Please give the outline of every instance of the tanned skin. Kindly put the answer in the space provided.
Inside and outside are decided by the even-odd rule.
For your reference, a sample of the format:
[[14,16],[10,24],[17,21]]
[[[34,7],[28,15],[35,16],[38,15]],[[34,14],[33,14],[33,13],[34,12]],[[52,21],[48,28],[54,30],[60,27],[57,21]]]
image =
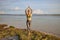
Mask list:
[[25,11],[26,15],[27,21],[26,20],[27,29],[30,30],[31,24],[32,14],[32,10],[29,6]]

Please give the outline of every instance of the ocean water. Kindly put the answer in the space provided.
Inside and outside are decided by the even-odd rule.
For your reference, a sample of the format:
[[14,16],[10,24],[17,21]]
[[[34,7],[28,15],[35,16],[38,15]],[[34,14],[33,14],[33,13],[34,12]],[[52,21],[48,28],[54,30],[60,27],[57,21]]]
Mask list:
[[[32,18],[31,29],[34,30],[46,32],[54,34],[58,36],[60,36],[60,16],[32,16]],[[22,29],[26,28],[26,16],[12,16],[4,15],[0,15],[0,24],[5,24],[12,25],[18,28],[22,28]]]

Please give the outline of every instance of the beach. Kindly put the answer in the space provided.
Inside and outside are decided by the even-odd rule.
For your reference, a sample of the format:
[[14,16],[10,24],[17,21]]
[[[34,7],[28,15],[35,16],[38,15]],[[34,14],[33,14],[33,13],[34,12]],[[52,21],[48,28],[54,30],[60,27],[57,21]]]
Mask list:
[[[34,30],[40,31],[44,32],[51,33],[60,37],[60,16],[32,16],[32,20],[31,29]],[[25,28],[26,30],[26,16],[13,16],[9,15],[11,16],[7,15],[0,15],[0,24],[6,24],[15,26],[15,27],[24,29]]]

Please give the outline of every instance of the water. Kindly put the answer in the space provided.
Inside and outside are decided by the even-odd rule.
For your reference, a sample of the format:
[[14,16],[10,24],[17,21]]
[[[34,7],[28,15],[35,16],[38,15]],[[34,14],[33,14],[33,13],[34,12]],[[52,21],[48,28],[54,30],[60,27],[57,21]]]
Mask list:
[[[42,31],[54,34],[58,36],[60,36],[60,16],[33,16],[32,18],[32,22],[31,29],[35,30]],[[26,28],[26,17],[24,16],[12,16],[4,15],[0,15],[0,24],[5,24],[12,25],[18,28]]]

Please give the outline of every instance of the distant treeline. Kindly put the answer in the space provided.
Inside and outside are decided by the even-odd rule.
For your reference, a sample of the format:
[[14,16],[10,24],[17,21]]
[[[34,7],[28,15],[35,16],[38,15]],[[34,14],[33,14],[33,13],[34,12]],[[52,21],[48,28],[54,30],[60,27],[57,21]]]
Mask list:
[[[60,16],[60,14],[33,14],[33,16]],[[0,14],[1,15],[13,16],[25,16],[25,14]]]

